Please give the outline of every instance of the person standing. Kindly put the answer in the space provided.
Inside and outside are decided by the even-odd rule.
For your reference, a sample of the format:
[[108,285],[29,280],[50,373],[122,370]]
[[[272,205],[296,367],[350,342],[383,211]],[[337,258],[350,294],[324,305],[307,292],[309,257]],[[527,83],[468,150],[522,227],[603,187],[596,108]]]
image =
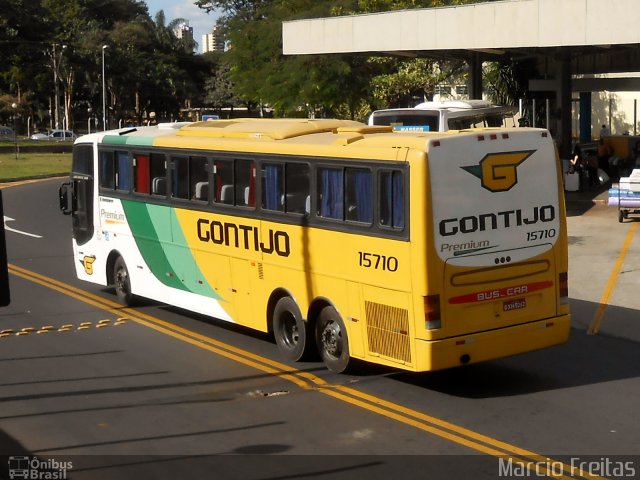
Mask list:
[[570,168],[569,173],[577,173],[579,176],[579,185],[578,189],[582,191],[583,185],[583,158],[580,146],[576,144],[573,151],[570,161]]

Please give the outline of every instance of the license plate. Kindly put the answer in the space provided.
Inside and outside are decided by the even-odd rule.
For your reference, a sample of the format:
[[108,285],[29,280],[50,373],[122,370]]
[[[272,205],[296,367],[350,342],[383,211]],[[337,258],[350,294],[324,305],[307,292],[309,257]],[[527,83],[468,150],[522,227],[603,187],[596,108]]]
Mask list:
[[516,299],[508,301],[503,302],[503,311],[507,312],[509,311],[526,308],[527,304],[526,303],[526,299],[522,298],[523,299]]

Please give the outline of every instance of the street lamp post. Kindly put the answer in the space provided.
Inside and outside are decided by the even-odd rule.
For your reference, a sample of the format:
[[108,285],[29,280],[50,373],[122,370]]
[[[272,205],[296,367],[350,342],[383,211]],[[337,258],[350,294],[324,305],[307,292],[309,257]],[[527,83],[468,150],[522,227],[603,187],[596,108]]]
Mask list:
[[87,133],[90,134],[91,132],[91,122],[92,108],[90,107],[87,108],[88,118],[88,122],[87,127],[88,125]]
[[13,110],[14,122],[14,133],[15,153],[15,157],[17,161],[19,158],[19,148],[17,134],[17,112],[18,104],[14,102],[11,106]]
[[102,92],[103,114],[103,131],[107,129],[106,126],[107,117],[106,112],[106,92],[105,69],[105,51],[108,47],[108,45],[103,45],[102,48]]

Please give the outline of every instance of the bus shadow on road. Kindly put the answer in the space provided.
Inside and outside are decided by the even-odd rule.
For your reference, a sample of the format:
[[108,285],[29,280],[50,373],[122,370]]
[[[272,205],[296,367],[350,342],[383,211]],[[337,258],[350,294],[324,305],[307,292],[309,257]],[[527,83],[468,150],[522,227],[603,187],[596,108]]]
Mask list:
[[572,300],[572,326],[569,341],[564,344],[507,358],[440,371],[417,374],[401,372],[390,376],[400,381],[450,395],[471,398],[505,397],[609,382],[640,377],[640,322],[637,310],[614,306],[608,306],[603,318],[600,331],[593,336],[587,333],[591,321],[599,305],[593,302]]

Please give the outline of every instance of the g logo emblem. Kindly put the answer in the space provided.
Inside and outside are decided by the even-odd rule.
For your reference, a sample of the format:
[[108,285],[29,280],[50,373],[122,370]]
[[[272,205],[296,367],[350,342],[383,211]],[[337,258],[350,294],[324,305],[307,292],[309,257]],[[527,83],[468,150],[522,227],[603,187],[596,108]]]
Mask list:
[[518,182],[517,173],[517,167],[533,154],[535,150],[529,151],[510,152],[496,153],[489,153],[481,160],[477,166],[460,167],[473,175],[481,179],[481,183],[484,188],[492,192],[502,192],[510,190]]
[[93,264],[97,257],[93,256],[85,256],[82,261],[83,266],[87,275],[92,275],[93,273]]

